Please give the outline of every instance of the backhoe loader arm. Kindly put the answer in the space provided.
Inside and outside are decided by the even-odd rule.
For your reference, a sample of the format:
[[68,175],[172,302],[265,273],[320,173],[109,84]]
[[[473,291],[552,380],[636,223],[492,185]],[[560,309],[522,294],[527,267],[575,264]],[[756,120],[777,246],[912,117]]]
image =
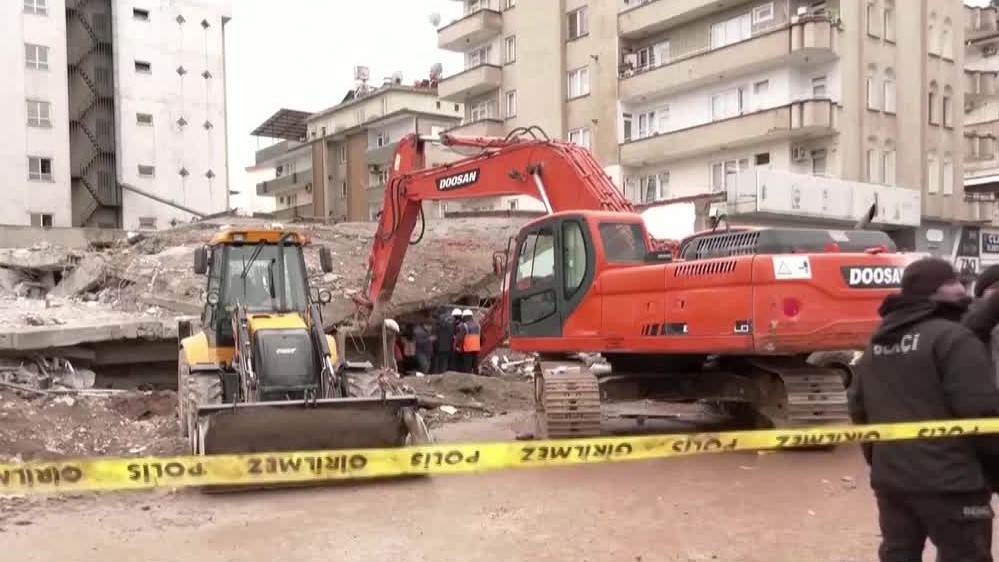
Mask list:
[[482,153],[444,165],[425,169],[428,140],[409,134],[399,142],[386,187],[383,207],[376,236],[369,255],[367,276],[363,293],[358,295],[359,321],[364,322],[374,310],[391,298],[410,239],[422,211],[424,201],[524,195],[539,199],[549,212],[577,209],[634,212],[632,204],[624,197],[588,151],[574,144],[555,141],[516,138],[496,139],[441,135],[440,144],[451,147],[474,147],[482,149]]

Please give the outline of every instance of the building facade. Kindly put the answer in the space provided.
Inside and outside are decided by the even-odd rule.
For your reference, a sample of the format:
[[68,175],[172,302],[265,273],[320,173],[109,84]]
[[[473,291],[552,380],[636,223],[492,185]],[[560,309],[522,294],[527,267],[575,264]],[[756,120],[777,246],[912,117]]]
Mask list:
[[[257,152],[257,169],[274,169],[274,177],[257,184],[257,195],[277,197],[277,213],[281,218],[311,217],[345,221],[374,221],[382,206],[390,166],[398,141],[407,134],[434,136],[454,126],[461,118],[462,104],[439,100],[435,86],[426,81],[413,86],[405,86],[395,79],[378,88],[361,86],[349,92],[342,102],[315,114],[285,110],[279,111],[254,131],[253,135],[284,139],[279,143]],[[456,152],[433,146],[428,151],[427,165],[439,165],[462,157]],[[441,216],[448,208],[443,204],[431,203],[424,208],[433,216]]]
[[21,21],[4,35],[2,52],[13,58],[6,68],[21,69],[0,87],[0,96],[6,101],[0,119],[13,141],[0,150],[0,168],[11,183],[14,204],[0,212],[0,223],[46,226],[89,226],[136,229],[160,228],[228,208],[228,185],[225,98],[224,24],[230,19],[226,8],[203,6],[187,0],[26,0],[6,3],[4,21]]
[[968,79],[964,69],[965,10],[960,2],[948,0],[912,0],[899,7],[894,0],[835,1],[793,0],[649,0],[528,2],[512,0],[466,0],[464,17],[437,30],[440,48],[466,53],[466,69],[441,81],[441,97],[466,103],[466,117],[459,129],[497,135],[526,124],[540,124],[550,135],[588,146],[628,198],[638,203],[713,193],[725,201],[714,206],[732,220],[751,223],[798,222],[845,225],[856,221],[875,201],[879,205],[874,224],[894,232],[901,247],[925,248],[926,229],[934,229],[931,251],[950,250],[960,224],[981,221],[986,205],[965,199],[962,184],[966,140],[961,110]]

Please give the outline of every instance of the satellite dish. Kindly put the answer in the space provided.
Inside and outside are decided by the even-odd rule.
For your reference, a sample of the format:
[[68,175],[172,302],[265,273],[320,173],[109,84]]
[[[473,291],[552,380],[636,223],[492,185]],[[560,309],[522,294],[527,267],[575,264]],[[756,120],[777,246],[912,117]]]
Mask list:
[[430,80],[439,80],[442,74],[443,69],[442,64],[438,62],[433,65],[430,70]]
[[440,24],[441,18],[440,14],[436,12],[429,14],[429,21],[435,28]]

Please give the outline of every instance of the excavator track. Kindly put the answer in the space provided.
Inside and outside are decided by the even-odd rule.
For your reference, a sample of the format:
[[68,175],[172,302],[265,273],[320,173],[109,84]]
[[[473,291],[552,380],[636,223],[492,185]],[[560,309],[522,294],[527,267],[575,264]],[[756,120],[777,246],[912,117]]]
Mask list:
[[599,436],[601,432],[601,418],[600,395],[598,380],[585,366],[560,363],[542,363],[535,377],[535,396],[538,432],[538,437],[545,439],[574,438]]
[[[837,368],[818,367],[806,364],[781,365],[776,363],[759,361],[754,363],[754,367],[771,375],[771,384],[783,384],[783,393],[776,388],[765,390],[764,394],[772,397],[762,405],[761,412],[777,427],[789,428],[850,423],[845,382],[849,379],[849,374]],[[764,387],[771,385],[764,383]]]

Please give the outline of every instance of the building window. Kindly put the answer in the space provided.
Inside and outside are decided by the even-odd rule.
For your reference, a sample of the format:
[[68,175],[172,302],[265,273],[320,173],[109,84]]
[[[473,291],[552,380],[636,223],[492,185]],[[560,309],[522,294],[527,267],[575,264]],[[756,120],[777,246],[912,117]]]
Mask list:
[[623,141],[628,142],[632,140],[633,132],[633,113],[622,113],[622,125]]
[[30,69],[41,70],[48,70],[49,66],[48,60],[49,48],[45,46],[25,43],[25,55],[26,67]]
[[53,215],[46,213],[31,213],[30,217],[31,225],[32,227],[36,227],[49,228],[53,226]]
[[824,149],[819,149],[815,150],[812,150],[810,154],[811,160],[811,174],[817,176],[825,176],[827,172],[827,151]]
[[488,119],[496,118],[496,104],[495,100],[486,100],[469,105],[469,120],[472,122]]
[[877,82],[875,76],[868,76],[866,86],[867,108],[871,110],[876,110],[880,109],[879,104]]
[[867,29],[867,34],[872,37],[879,37],[879,31],[878,11],[873,2],[869,2],[866,7]]
[[636,50],[637,65],[637,69],[642,70],[654,68],[668,63],[670,59],[670,44],[667,40]]
[[512,63],[516,61],[516,36],[510,36],[505,39],[504,62],[508,64]]
[[148,10],[137,8],[133,8],[132,13],[133,11],[133,19],[141,21],[148,21],[150,15]]
[[940,36],[940,53],[943,58],[949,60],[953,60],[954,54],[954,39],[951,30],[951,21],[947,18],[943,23]]
[[50,114],[51,106],[50,102],[34,100],[26,100],[27,120],[27,125],[34,127],[51,127],[51,116]]
[[466,53],[466,69],[470,69],[482,65],[491,63],[492,58],[492,45],[487,45],[482,47],[474,49]]
[[896,34],[895,11],[894,4],[891,0],[886,0],[883,12],[883,37],[886,41],[895,42]]
[[505,110],[507,119],[508,118],[517,116],[517,94],[516,90],[512,90],[505,93]]
[[953,127],[953,113],[952,92],[949,86],[945,88],[942,98],[942,113],[943,125],[946,127]]
[[341,198],[346,199],[347,195],[347,182],[346,180],[342,180],[340,186],[340,192]]
[[935,194],[939,192],[940,184],[940,166],[935,153],[931,152],[927,158],[927,192],[931,194]]
[[953,195],[954,191],[954,163],[949,155],[944,156],[942,171],[943,175],[943,180],[942,191],[944,195]]
[[713,192],[726,192],[735,188],[739,172],[747,171],[749,168],[749,159],[729,160],[711,164],[711,179]]
[[504,0],[504,9],[510,9],[516,6],[516,0]]
[[762,80],[754,83],[753,88],[753,92],[754,96],[759,96],[767,94],[769,90],[769,80]]
[[568,39],[571,40],[579,38],[588,34],[588,24],[587,9],[585,6],[567,13],[568,33]]
[[338,159],[340,163],[346,163],[347,159],[347,148],[345,144],[341,143],[338,150]]
[[879,162],[880,157],[877,150],[873,149],[867,149],[867,156],[866,175],[868,183],[881,183],[881,177],[879,173],[880,169]]
[[931,83],[927,101],[928,105],[928,120],[931,125],[939,125],[939,116],[937,108],[937,88],[936,83]]
[[149,230],[155,230],[156,226],[156,217],[139,217],[139,228]]
[[896,113],[896,99],[897,95],[896,88],[896,83],[894,79],[893,70],[889,69],[886,72],[886,77],[883,85],[884,111],[892,114]]
[[49,181],[53,181],[52,162],[51,158],[44,157],[28,156],[28,176],[29,180]]
[[666,171],[664,172],[648,174],[639,176],[629,177],[625,179],[625,195],[629,200],[640,203],[649,203],[665,199],[669,196],[669,191],[670,173]]
[[826,88],[827,77],[824,75],[815,77],[811,78],[812,98],[822,98],[827,97],[827,86]]
[[136,113],[136,120],[137,124],[142,125],[153,125],[153,115],[146,113]]
[[578,128],[568,131],[568,141],[584,148],[589,149],[591,148],[591,136],[589,128]]
[[774,3],[770,2],[753,8],[752,15],[752,23],[755,25],[773,21],[774,17]]
[[717,49],[735,43],[749,39],[752,35],[752,17],[749,12],[740,16],[721,22],[713,24],[710,31],[711,49]]
[[889,145],[883,154],[882,162],[883,176],[883,183],[887,185],[896,185],[896,152],[893,146]]
[[571,99],[587,95],[590,93],[590,81],[588,68],[583,67],[568,72],[568,97]]
[[138,175],[142,177],[155,177],[155,167],[148,165],[141,165],[141,164],[137,166],[138,170]]
[[[134,61],[134,67],[136,72],[145,73],[151,73],[151,63],[142,61]],[[177,70],[180,74],[182,68]]]
[[24,13],[39,15],[47,15],[47,0],[24,0],[23,3],[24,9]]
[[381,132],[376,135],[375,140],[375,145],[379,148],[389,144],[389,137],[387,132]]
[[715,94],[711,97],[711,113],[713,121],[725,119],[740,115],[742,114],[744,106],[744,89],[738,88]]

